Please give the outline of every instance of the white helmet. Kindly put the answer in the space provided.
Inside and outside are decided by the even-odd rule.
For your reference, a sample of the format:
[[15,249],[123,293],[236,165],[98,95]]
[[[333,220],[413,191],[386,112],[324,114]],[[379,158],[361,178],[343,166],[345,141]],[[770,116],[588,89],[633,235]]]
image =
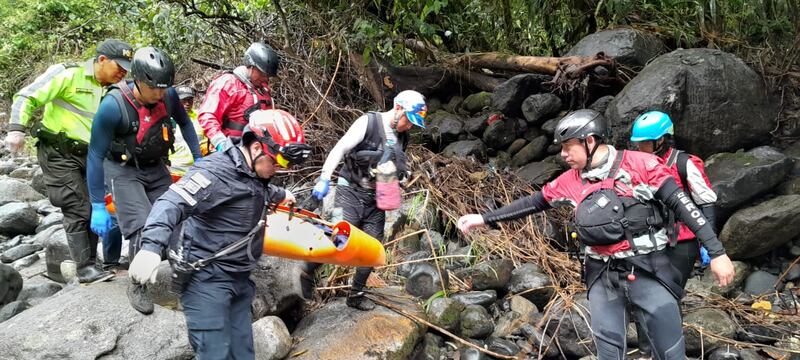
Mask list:
[[394,108],[399,104],[411,123],[425,129],[424,120],[427,114],[427,107],[425,103],[425,97],[417,91],[410,90],[406,90],[399,93],[394,99]]

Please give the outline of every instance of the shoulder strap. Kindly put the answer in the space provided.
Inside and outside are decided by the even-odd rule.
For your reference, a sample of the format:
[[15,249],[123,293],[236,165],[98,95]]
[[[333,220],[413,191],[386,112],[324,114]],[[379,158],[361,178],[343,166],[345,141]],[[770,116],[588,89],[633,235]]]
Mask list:
[[680,179],[683,186],[684,190],[689,191],[689,186],[687,178],[688,178],[687,173],[687,162],[690,161],[689,155],[683,151],[675,150],[679,152],[677,156],[677,168]]
[[618,150],[618,151],[608,175],[607,178],[610,179],[614,180],[618,171],[620,167],[621,163],[625,150]]
[[383,128],[379,114],[376,112],[368,112],[368,124],[365,136],[365,139],[370,138],[374,131],[379,131],[382,139],[381,143],[385,143],[386,136],[383,130]]
[[131,125],[130,116],[126,105],[126,101],[123,97],[121,91],[115,91],[113,89],[106,94],[113,98],[116,102],[120,110],[122,116],[123,126],[122,128],[124,129],[123,133],[127,133],[131,131]]

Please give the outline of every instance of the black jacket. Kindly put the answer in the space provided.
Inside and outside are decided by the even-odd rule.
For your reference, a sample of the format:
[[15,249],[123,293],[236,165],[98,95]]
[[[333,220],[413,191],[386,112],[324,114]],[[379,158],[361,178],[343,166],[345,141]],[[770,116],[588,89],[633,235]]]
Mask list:
[[[142,249],[158,253],[168,246],[172,233],[183,224],[183,238],[178,240],[188,251],[188,261],[192,262],[209,256],[247,235],[258,223],[267,203],[278,203],[284,199],[285,191],[260,178],[250,169],[238,147],[234,146],[225,151],[213,154],[196,163],[186,174],[155,202],[142,232]],[[256,261],[262,253],[264,230],[260,229],[251,244],[213,262],[228,272],[243,272],[252,270],[256,265]],[[252,256],[248,256],[248,247]]]

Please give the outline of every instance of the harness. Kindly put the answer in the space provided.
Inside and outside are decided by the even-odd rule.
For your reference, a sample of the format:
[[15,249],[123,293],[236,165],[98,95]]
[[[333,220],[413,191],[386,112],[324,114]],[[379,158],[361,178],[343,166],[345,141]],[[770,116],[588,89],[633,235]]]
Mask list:
[[245,85],[253,99],[253,104],[244,111],[242,119],[236,120],[230,119],[227,114],[223,116],[222,123],[222,128],[241,132],[247,124],[247,120],[252,112],[259,110],[266,110],[272,108],[273,104],[272,100],[265,97],[265,95],[270,95],[268,91],[264,94],[262,94],[260,89],[256,89],[250,81],[249,79],[235,71],[227,71],[225,72],[234,75],[239,81]]
[[[353,149],[344,156],[344,166],[340,174],[351,183],[360,184],[365,184],[374,182],[374,176],[371,171],[374,168],[381,162],[381,158],[385,155],[384,146],[386,142],[386,138],[380,114],[376,112],[369,112],[367,129],[363,140]],[[408,141],[408,137],[407,133],[397,133],[398,141],[403,151],[407,147]],[[405,168],[405,164],[396,164],[398,169]],[[396,160],[402,158],[395,155]]]
[[173,112],[171,99],[162,100],[150,107],[142,105],[137,101],[128,85],[124,81],[114,85],[107,95],[115,99],[122,115],[122,121],[121,126],[117,128],[116,136],[111,143],[108,157],[112,160],[124,163],[133,160],[136,167],[155,165],[167,157],[170,151],[174,152],[174,138],[173,127],[171,119]]
[[606,178],[602,180],[601,187],[581,200],[576,208],[575,219],[575,228],[581,242],[588,246],[596,246],[611,245],[627,240],[632,250],[638,252],[634,239],[645,234],[649,236],[654,248],[659,247],[654,234],[665,225],[662,205],[655,201],[641,201],[633,197],[618,195],[615,190],[615,179],[624,155],[624,151],[619,151]]

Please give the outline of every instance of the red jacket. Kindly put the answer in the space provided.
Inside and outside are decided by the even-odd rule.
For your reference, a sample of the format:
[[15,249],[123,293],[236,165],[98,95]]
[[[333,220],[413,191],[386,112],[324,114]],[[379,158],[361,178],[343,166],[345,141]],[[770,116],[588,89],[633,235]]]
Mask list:
[[[220,133],[227,137],[234,136],[241,136],[243,127],[248,123],[244,116],[248,109],[259,103],[258,109],[272,109],[272,102],[268,85],[257,89],[252,89],[238,78],[233,72],[226,72],[214,79],[208,87],[204,100],[198,111],[198,120],[205,132],[207,138],[212,139]],[[246,71],[245,67],[241,66],[234,71],[243,75]]]
[[[631,151],[625,151],[617,173],[617,177],[614,183],[614,189],[619,196],[634,197],[634,188],[639,192],[647,189],[652,195],[663,185],[665,181],[672,177],[669,170],[657,156],[641,152]],[[578,170],[570,169],[543,187],[542,192],[545,199],[550,205],[555,207],[564,204],[568,204],[576,208],[590,194],[600,189],[604,185],[599,181],[585,181]],[[591,246],[593,251],[602,255],[609,255],[622,251],[630,250],[631,246],[626,240],[615,244],[602,246]],[[666,235],[661,240],[666,243]],[[613,156],[608,161],[614,161]],[[607,176],[607,170],[602,178]]]

